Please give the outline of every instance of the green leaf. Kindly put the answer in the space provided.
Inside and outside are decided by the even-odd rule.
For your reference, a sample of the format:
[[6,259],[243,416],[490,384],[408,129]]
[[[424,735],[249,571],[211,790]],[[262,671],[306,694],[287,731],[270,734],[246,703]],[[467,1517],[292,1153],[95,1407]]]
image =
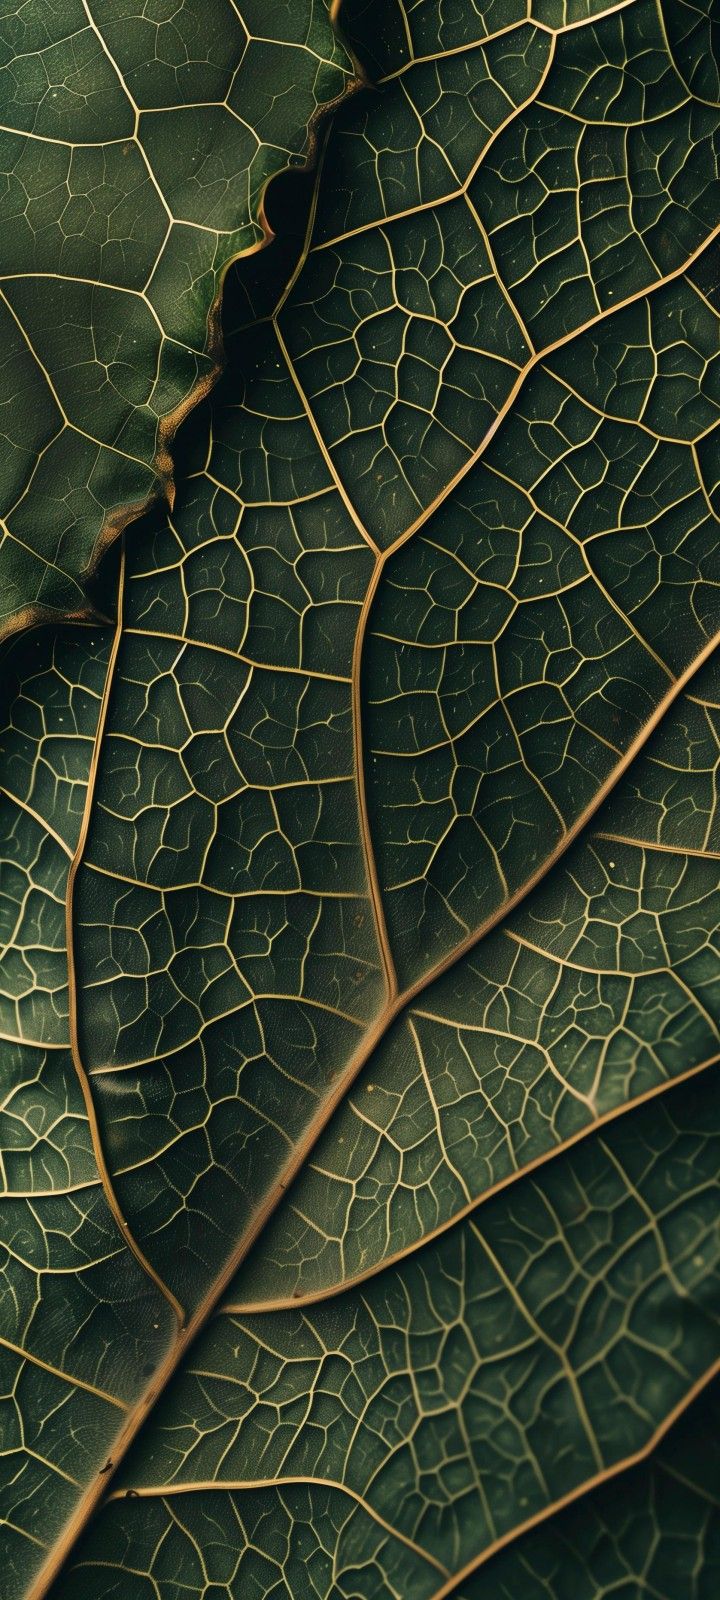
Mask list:
[[529,1600],[544,1600],[551,1595],[561,1600],[600,1600],[601,1596],[620,1593],[661,1596],[663,1600],[692,1595],[700,1599],[713,1594],[718,1572],[718,1389],[715,1385],[692,1406],[642,1466],[602,1488],[536,1532],[529,1533],[476,1578],[459,1587],[458,1600],[510,1600],[521,1593]]
[[348,56],[329,28],[326,0],[300,0],[266,7],[257,0],[195,0],[139,7],[131,0],[55,0],[35,6],[3,4],[0,20],[0,78],[4,111],[0,142],[2,245],[0,271],[1,388],[0,633],[11,632],[33,620],[88,613],[87,581],[108,542],[170,478],[169,440],[181,417],[210,384],[218,366],[218,301],[227,263],[265,240],[264,191],[271,176],[306,157],[317,112],[340,95],[352,72]]
[[[314,1484],[365,1510],[366,1521],[388,1525],[416,1555],[422,1593],[442,1593],[448,1580],[473,1567],[507,1535],[651,1446],[666,1420],[716,1360],[718,1103],[714,1085],[705,1082],[699,1090],[646,1107],[484,1207],[477,1215],[364,1284],[319,1304],[252,1316],[235,1307],[233,1292],[166,1396],[89,1544],[106,1559],[109,1539],[129,1546],[144,1517],[133,1497],[159,1497],[165,1520],[149,1521],[162,1593],[172,1594],[173,1499],[184,1490],[180,1529],[198,1545],[217,1499],[226,1525],[236,1503],[241,1523],[244,1490],[267,1481],[266,1519],[271,1522],[279,1485]],[[69,1576],[72,1592],[112,1594],[117,1573],[97,1572],[90,1553]],[[229,1593],[240,1595],[252,1575],[252,1553],[248,1573],[235,1564]]]
[[[31,1550],[19,1520],[15,1457],[5,1479],[15,1543],[9,1600],[442,1600],[579,1600],[708,1597],[718,1553],[696,1411],[720,1362],[717,1207],[720,1027],[718,456],[718,200],[710,160],[720,114],[692,64],[713,46],[710,8],[625,4],[420,0],[404,9],[352,0],[350,40],[383,83],[346,103],[331,124],[307,238],[293,250],[292,198],[282,202],[287,243],[242,264],[226,300],[228,374],[181,441],[185,466],[173,510],[128,535],[115,640],[87,631],[66,638],[92,680],[73,833],[55,891],[53,972],[21,878],[9,897],[6,983],[16,1035],[37,1038],[19,1007],[18,951],[31,1004],[56,1026],[93,1190],[129,1271],[143,1271],[150,1331],[131,1300],[132,1354],[112,1353],[78,1306],[62,1325],[45,1285],[32,1304],[43,1356],[68,1326],[81,1327],[84,1362],[122,1366],[131,1409],[91,1443],[51,1527],[38,1492]],[[51,634],[17,648],[40,658],[39,687],[13,697],[8,748],[19,738],[38,851],[60,834],[67,780],[44,776],[45,714],[79,678]],[[28,1414],[40,1440],[54,1403],[28,1384]]]
[[[200,1592],[209,1550],[211,1583],[217,1582],[217,1600],[229,1593],[336,1595],[388,1600],[403,1592],[423,1598],[437,1592],[437,1574],[350,1501],[332,1490],[286,1486],[262,1493],[197,1495],[178,1491],[171,1496],[126,1500],[101,1519],[93,1546],[73,1576],[79,1600],[96,1595],[110,1568],[126,1587],[101,1591],[136,1596]],[[602,1600],[609,1595],[660,1596],[662,1600],[710,1600],[718,1577],[717,1444],[717,1390],[696,1403],[642,1465],[598,1488],[539,1529],[527,1533],[452,1592],[464,1600]],[[175,1586],[165,1580],[168,1559],[175,1565]],[[125,1561],[131,1549],[135,1572],[129,1581]]]
[[490,935],[408,1003],[375,1051],[243,1270],[244,1297],[251,1302],[316,1293],[362,1274],[470,1211],[479,1199],[511,1182],[628,1107],[720,1060],[720,948],[718,940],[720,825],[714,791],[718,765],[720,661],[701,672],[584,835],[543,884]]
[[121,1237],[98,1168],[91,1102],[85,1100],[72,1060],[64,904],[70,864],[80,834],[90,759],[107,664],[107,643],[99,633],[80,631],[31,634],[14,643],[4,660],[4,680],[13,710],[0,735],[2,874],[0,901],[0,1033],[2,1056],[0,1248],[2,1252],[2,1319],[0,1345],[3,1390],[0,1489],[3,1524],[3,1594],[22,1594],[48,1548],[59,1538],[83,1491],[105,1462],[128,1409],[140,1399],[172,1336],[175,1321],[167,1302]]

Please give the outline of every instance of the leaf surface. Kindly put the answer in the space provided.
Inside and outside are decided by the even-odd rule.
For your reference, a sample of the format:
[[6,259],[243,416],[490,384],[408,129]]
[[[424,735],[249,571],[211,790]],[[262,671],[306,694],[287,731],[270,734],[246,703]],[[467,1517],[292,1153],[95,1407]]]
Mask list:
[[[717,1095],[706,1082],[700,1090],[645,1107],[578,1151],[566,1155],[447,1234],[353,1291],[313,1306],[250,1316],[236,1310],[232,1295],[166,1395],[151,1432],[123,1476],[118,1494],[131,1490],[130,1519],[138,1517],[132,1494],[163,1497],[171,1527],[173,1495],[190,1485],[197,1498],[184,1503],[186,1526],[209,1515],[217,1493],[238,1494],[266,1482],[269,1520],[279,1483],[336,1486],[339,1497],[362,1505],[370,1522],[385,1522],[435,1573],[432,1594],[513,1531],[649,1447],[664,1421],[717,1359],[715,1199]],[[127,1514],[123,1497],[103,1513],[111,1526]],[[234,1592],[242,1595],[242,1569],[233,1573]]]
[[[353,4],[351,41],[383,81],[338,112],[329,135],[310,227],[295,270],[281,249],[241,266],[227,308],[229,371],[192,433],[171,514],[128,537],[120,614],[93,747],[81,833],[72,835],[69,1028],[64,1027],[92,1116],[104,1204],[119,1222],[133,1270],[142,1268],[164,1352],[144,1355],[145,1392],[87,1472],[76,1511],[30,1594],[57,1600],[584,1599],[612,1592],[624,1570],[629,1598],[655,1592],[655,1537],[666,1542],[667,1600],[680,1600],[714,1571],[705,1479],[684,1466],[676,1522],[664,1462],[688,1457],[687,1409],[720,1361],[717,1281],[719,743],[717,636],[718,196],[710,168],[719,112],[691,64],[713,39],[710,8],[419,0],[404,11]],[[121,1468],[105,1496],[103,1451]]]
[[98,1168],[91,1103],[85,1101],[72,1058],[64,902],[71,859],[80,834],[91,752],[107,666],[107,642],[99,632],[31,633],[14,642],[3,663],[12,712],[0,735],[3,784],[0,800],[2,859],[0,986],[3,1092],[0,1119],[2,1146],[2,1331],[0,1357],[3,1374],[1,1485],[3,1529],[3,1595],[21,1594],[72,1513],[86,1485],[103,1466],[129,1407],[141,1396],[173,1333],[174,1319],[166,1301],[120,1235]]
[[86,583],[108,540],[170,479],[169,439],[181,417],[212,381],[218,361],[217,303],[228,262],[265,240],[263,193],[270,177],[306,156],[316,113],[342,93],[353,69],[330,27],[325,0],[300,0],[268,8],[254,0],[182,0],[178,6],[137,6],[133,0],[54,0],[37,6],[5,4],[0,21],[0,80],[4,113],[0,141],[3,237],[0,271],[1,384],[0,633],[12,632],[29,621],[89,612]]
[[[259,1594],[325,1596],[330,1581],[333,1595],[392,1600],[400,1592],[425,1597],[437,1593],[437,1575],[406,1547],[393,1542],[376,1523],[333,1492],[287,1486],[276,1488],[271,1511],[268,1493],[201,1497],[196,1493],[128,1500],[101,1519],[104,1548],[98,1539],[74,1574],[77,1596],[94,1596],[109,1567],[124,1573],[130,1548],[136,1570],[127,1593],[138,1597],[181,1593],[180,1584],[200,1592],[207,1548],[213,1551],[210,1573],[220,1594],[239,1592],[240,1577]],[[600,1600],[617,1593],[668,1600],[710,1600],[717,1578],[717,1394],[703,1395],[644,1463],[594,1491],[490,1560],[477,1575],[451,1591],[461,1600],[518,1600]],[[166,1568],[171,1549],[179,1586],[166,1582]],[[233,1557],[223,1560],[221,1532]]]

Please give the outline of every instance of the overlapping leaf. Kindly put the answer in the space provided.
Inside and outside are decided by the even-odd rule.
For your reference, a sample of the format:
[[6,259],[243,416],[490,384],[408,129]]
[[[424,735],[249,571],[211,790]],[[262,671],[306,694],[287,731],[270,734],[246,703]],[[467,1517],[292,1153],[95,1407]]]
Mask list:
[[255,0],[184,0],[176,5],[136,5],[133,0],[53,0],[39,5],[5,4],[0,19],[2,238],[0,277],[1,373],[0,632],[11,631],[31,618],[87,611],[85,581],[104,545],[170,474],[167,440],[181,415],[211,380],[217,361],[216,303],[228,260],[263,240],[263,190],[270,177],[307,153],[312,123],[319,109],[338,96],[351,75],[350,61],[330,29],[326,0],[298,0],[268,7]]
[[[714,45],[710,7],[419,0],[403,10],[354,5],[355,42],[385,81],[344,108],[332,128],[309,243],[288,293],[282,271],[246,268],[237,284],[230,366],[170,518],[128,541],[122,620],[70,896],[76,1060],[87,1077],[108,1195],[136,1255],[179,1314],[162,1399],[129,1452],[113,1493],[52,1591],[58,1600],[222,1600],[455,1595],[602,1596],[622,1582],[679,1600],[711,1579],[714,1559],[701,1463],[680,1466],[683,1499],[668,1511],[668,1474],[690,1449],[682,1412],[720,1360],[717,1272],[718,842],[717,518],[718,306],[712,69],[694,65]],[[36,1596],[56,1577],[75,1531],[49,1556]],[[102,1476],[86,1489],[78,1529],[102,1495]],[[135,1409],[120,1443],[124,1452],[142,1417]]]

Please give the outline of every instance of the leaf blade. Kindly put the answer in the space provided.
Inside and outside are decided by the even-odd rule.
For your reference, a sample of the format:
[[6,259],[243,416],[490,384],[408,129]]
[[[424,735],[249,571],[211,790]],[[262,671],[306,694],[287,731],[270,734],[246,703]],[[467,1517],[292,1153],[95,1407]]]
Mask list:
[[[313,245],[272,317],[277,291],[245,274],[237,358],[241,406],[229,384],[168,526],[155,525],[149,555],[131,554],[118,669],[96,776],[75,906],[80,1034],[112,1172],[139,1246],[191,1317],[163,1371],[178,1370],[130,1456],[124,1482],[151,1500],[153,1536],[203,1594],[203,1547],[214,1548],[204,1488],[180,1531],[160,1462],[186,1454],[210,1465],[222,1547],[242,1527],[242,1498],[255,1530],[241,1569],[218,1568],[216,1583],[231,1596],[241,1579],[297,1591],[293,1563],[279,1575],[260,1528],[290,1529],[312,1551],[319,1595],[335,1562],[348,1584],[359,1581],[352,1558],[439,1593],[426,1559],[446,1565],[441,1594],[494,1549],[492,1539],[478,1553],[477,1502],[501,1497],[509,1538],[523,1529],[518,1497],[493,1461],[494,1429],[482,1420],[494,1373],[486,1350],[463,1398],[454,1390],[467,1334],[433,1299],[455,1291],[473,1251],[506,1296],[504,1333],[516,1314],[528,1333],[528,1347],[504,1348],[496,1371],[520,1407],[513,1363],[528,1356],[529,1413],[545,1416],[536,1447],[547,1463],[533,1483],[533,1517],[557,1510],[601,1473],[623,1471],[665,1430],[714,1360],[717,1315],[712,1261],[704,1282],[708,1185],[692,1191],[692,1144],[711,1138],[715,1014],[709,775],[715,767],[710,706],[696,707],[690,679],[711,652],[716,619],[709,561],[715,539],[712,231],[694,249],[683,229],[668,274],[632,267],[632,292],[625,308],[612,305],[601,240],[593,279],[598,321],[573,327],[573,273],[547,311],[561,335],[542,356],[517,353],[510,389],[492,392],[495,351],[469,407],[472,450],[460,463],[442,448],[427,479],[421,449],[416,517],[407,522],[389,475],[367,528],[358,509],[364,481],[344,466],[326,420],[324,376],[347,394],[322,339],[320,388],[311,394],[293,354],[295,332],[308,308],[316,316],[317,258],[336,260],[343,338],[367,377],[377,352],[364,344],[366,313],[386,279],[352,280],[357,240],[389,236],[398,255],[399,218]],[[529,150],[552,94],[552,114],[566,130],[573,94],[595,74],[611,148],[615,110],[646,125],[649,84],[660,104],[660,119],[686,115],[655,15],[647,6],[534,6],[540,42],[505,6],[507,26],[482,30],[494,7],[472,8],[471,51],[466,33],[442,43],[435,80],[481,60],[547,51],[527,101],[508,112]],[[421,1078],[438,1142],[429,1152],[439,1190],[425,1190],[421,1163],[409,1185],[411,1218],[381,1223],[385,1200],[403,1190],[394,1175],[392,1116],[352,1180],[371,1230],[330,1198],[346,1179],[338,1146],[380,1120],[370,1108],[381,1074]],[[413,30],[436,55],[438,22],[453,32],[443,7],[416,5],[389,61],[390,29],[377,43],[391,77],[373,103],[344,113],[325,168],[314,238],[347,198],[348,134],[359,150],[371,128],[391,128],[400,85],[409,102],[428,64],[409,61]],[[490,835],[522,820],[500,876],[490,885],[475,838],[437,825],[437,798],[446,804],[447,768],[488,711],[485,667],[491,645],[499,662],[498,705],[515,729],[515,757],[488,772],[479,743],[454,779],[458,814]],[[501,1137],[512,1140],[513,1107],[501,1109],[497,1170],[481,1154],[487,1051],[506,1074],[504,1050],[529,1049],[531,1089],[546,1029],[547,1088],[534,1139],[507,1157]],[[521,304],[506,254],[501,276],[475,204],[476,232],[485,255],[468,270],[495,293],[493,315],[470,316],[471,361],[425,412],[447,430],[447,399],[462,388],[498,319],[520,327],[511,301]],[[537,1243],[538,1218],[561,1209],[558,1250],[585,1230],[592,1309],[570,1357],[557,1331],[576,1294],[553,1275],[554,1239]],[[420,848],[438,861],[446,925],[400,901],[392,849]],[[634,1305],[638,1284],[603,1257],[603,1228],[642,1215],[650,1257],[628,1246],[644,1286],[640,1324],[619,1328],[615,1308]],[[414,301],[409,325],[428,330],[405,354],[401,407],[417,382],[418,366],[443,365],[433,346],[435,324]],[[457,1123],[431,1082],[464,1072],[478,1108],[468,1133],[461,1095]],[[369,1396],[370,1430],[354,1409],[362,1374],[392,1351],[390,1388]],[[103,1574],[92,1559],[86,1582],[175,1583],[160,1565]],[[126,1500],[112,1499],[96,1526],[121,1544],[139,1515]],[[279,1214],[213,1320],[212,1305],[274,1207]],[[341,1479],[330,1476],[333,1435],[355,1416],[356,1436]],[[592,178],[579,178],[581,247],[593,258]],[[571,229],[578,195],[551,182],[554,230]],[[429,216],[443,233],[452,198],[402,220],[416,245]],[[495,968],[505,939],[516,951],[503,972],[512,1025],[504,1031]],[[303,1340],[327,1352],[329,1384],[302,1371]],[[583,156],[598,154],[591,108],[580,89]],[[349,1222],[350,1248],[323,1258],[322,1237]],[[502,116],[468,188],[503,148]],[[311,1484],[275,1484],[290,1459],[312,1474]],[[663,1183],[689,1188],[677,1228]],[[493,574],[508,535],[518,551],[512,573]],[[327,1125],[316,1160],[282,1201],[318,1134]],[[446,232],[459,271],[468,264],[461,229]],[[367,324],[396,336],[392,304]],[[361,1338],[346,1394],[335,1378]],[[351,1124],[337,1106],[358,1072]],[[422,1442],[418,1492],[403,1466]],[[670,1342],[658,1359],[643,1332],[662,1330]],[[638,1411],[616,1395],[649,1384]],[[229,1488],[227,1461],[243,1468],[243,1490]],[[357,413],[388,390],[374,377]],[[550,1394],[564,1417],[555,1449]],[[519,1472],[531,1474],[533,1459],[526,1432]],[[617,85],[594,73],[602,49]],[[700,1265],[688,1269],[685,1245],[697,1238]],[[507,793],[490,793],[494,776],[510,770]],[[434,749],[422,719],[440,716]],[[658,1160],[639,1158],[645,1130]],[[593,1097],[607,1092],[599,1129]],[[469,1436],[463,1406],[478,1403]],[[637,223],[657,245],[654,219]]]

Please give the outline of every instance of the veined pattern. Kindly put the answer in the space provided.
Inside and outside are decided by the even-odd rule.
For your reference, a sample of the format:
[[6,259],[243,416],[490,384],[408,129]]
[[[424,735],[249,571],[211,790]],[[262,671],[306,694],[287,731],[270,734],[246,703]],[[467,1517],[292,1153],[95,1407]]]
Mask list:
[[[243,262],[226,294],[227,375],[185,435],[175,505],[127,534],[117,628],[20,639],[6,735],[8,882],[4,987],[11,1082],[7,1165],[24,1173],[5,1274],[18,1321],[10,1352],[13,1429],[4,1489],[14,1546],[7,1600],[442,1600],[707,1599],[718,1573],[711,1426],[720,1343],[717,1233],[719,982],[718,408],[720,404],[717,20],[708,1],[479,0],[347,1],[343,26],[376,83],[342,105],[329,126],[306,236]],[[77,1407],[107,1405],[72,1464],[50,1451],[42,1385],[68,1378]],[[122,1263],[127,1291],[110,1355],[106,1297]]]

